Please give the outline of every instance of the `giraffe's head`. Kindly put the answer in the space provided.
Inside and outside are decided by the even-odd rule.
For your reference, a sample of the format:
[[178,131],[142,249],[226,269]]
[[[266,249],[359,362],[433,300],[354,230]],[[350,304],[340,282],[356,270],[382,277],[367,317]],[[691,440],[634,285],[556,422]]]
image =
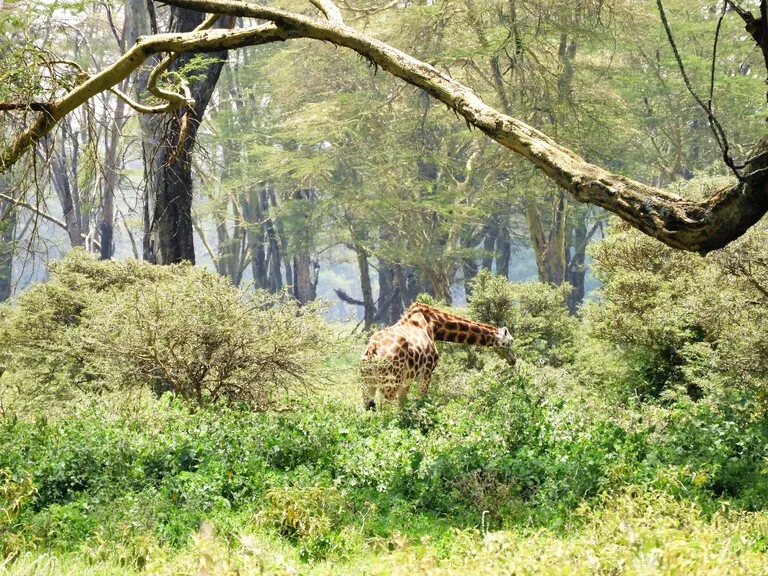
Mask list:
[[495,347],[494,347],[498,354],[504,358],[510,365],[515,365],[516,361],[516,357],[512,351],[513,339],[509,331],[506,327],[500,327],[497,331],[497,341]]

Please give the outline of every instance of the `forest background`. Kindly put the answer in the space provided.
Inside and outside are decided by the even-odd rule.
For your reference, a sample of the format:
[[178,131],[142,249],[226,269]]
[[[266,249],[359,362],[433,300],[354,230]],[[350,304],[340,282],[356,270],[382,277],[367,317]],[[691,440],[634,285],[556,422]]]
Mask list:
[[[768,527],[766,392],[768,373],[768,229],[763,221],[707,257],[665,246],[591,204],[582,204],[523,157],[514,156],[423,90],[389,75],[376,62],[326,42],[302,39],[150,61],[53,124],[26,153],[7,163],[21,133],[55,103],[127,53],[140,36],[190,32],[204,17],[182,7],[128,0],[115,2],[6,2],[0,8],[2,175],[0,182],[0,361],[0,553],[0,573],[275,572],[560,571],[572,565],[598,573],[757,573],[764,568]],[[467,0],[437,2],[339,3],[346,23],[400,49],[470,87],[494,108],[539,129],[589,162],[694,202],[731,185],[765,132],[765,66],[744,11],[762,12],[765,3],[589,1],[575,3]],[[507,325],[515,337],[520,367],[510,371],[481,350],[445,345],[431,397],[374,416],[360,411],[355,364],[368,330],[394,322],[417,297],[483,321]],[[249,25],[246,17],[221,17],[208,25],[234,31]],[[318,14],[312,5],[284,1],[280,7],[302,14]],[[165,109],[180,93],[188,104]],[[329,21],[335,12],[318,1]]]

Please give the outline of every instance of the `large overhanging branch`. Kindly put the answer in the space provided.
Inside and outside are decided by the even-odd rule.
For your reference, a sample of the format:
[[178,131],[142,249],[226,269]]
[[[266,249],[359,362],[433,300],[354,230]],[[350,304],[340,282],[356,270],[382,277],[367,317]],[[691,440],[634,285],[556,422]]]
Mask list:
[[[35,122],[16,136],[10,146],[0,154],[0,173],[5,172],[19,160],[21,156],[46,136],[60,120],[94,96],[104,91],[111,90],[143,64],[148,57],[158,53],[213,52],[285,40],[290,37],[272,23],[260,26],[236,31],[218,29],[214,30],[203,30],[186,33],[177,33],[161,34],[140,38],[130,50],[113,64],[101,72],[88,78],[61,98],[45,105],[45,111],[39,114]],[[158,90],[156,95],[170,100],[170,96],[163,91]],[[178,104],[186,104],[186,99],[174,93],[173,97],[179,98]]]
[[[321,40],[351,49],[393,75],[424,90],[463,117],[468,124],[477,128],[499,143],[526,158],[579,201],[601,206],[640,230],[675,248],[705,253],[723,246],[741,235],[768,211],[768,195],[766,191],[768,155],[762,154],[747,169],[747,177],[733,186],[719,191],[703,201],[695,202],[640,183],[588,163],[576,153],[562,146],[538,130],[487,105],[474,91],[432,67],[384,43],[371,38],[344,24],[338,11],[329,0],[313,0],[328,20],[312,18],[278,9],[230,0],[166,0],[166,4],[212,14],[257,18],[271,22],[256,28],[237,31],[210,31],[181,34],[163,34],[141,39],[123,58],[58,101],[31,127],[17,138],[12,147],[0,157],[0,171],[7,169],[32,145],[48,132],[59,119],[94,95],[115,85],[140,65],[149,55],[159,52],[206,52],[297,38]],[[760,151],[768,150],[768,144],[763,144]]]

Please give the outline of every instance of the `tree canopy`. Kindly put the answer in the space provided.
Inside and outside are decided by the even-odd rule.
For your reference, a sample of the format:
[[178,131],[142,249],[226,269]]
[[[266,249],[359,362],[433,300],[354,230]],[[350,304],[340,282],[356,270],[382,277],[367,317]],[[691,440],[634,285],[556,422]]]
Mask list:
[[[113,90],[149,57],[159,53],[171,53],[153,69],[147,89],[163,103],[155,106],[138,105],[130,99],[126,101],[143,112],[164,112],[191,104],[187,81],[182,76],[178,91],[157,86],[157,78],[179,54],[191,52],[211,52],[302,38],[318,40],[354,50],[375,66],[421,89],[450,108],[470,126],[478,129],[497,142],[525,158],[577,200],[605,208],[640,230],[675,248],[705,253],[723,246],[739,236],[762,217],[768,208],[768,197],[765,193],[766,177],[763,144],[759,144],[737,172],[737,182],[701,200],[694,201],[636,181],[588,162],[580,155],[528,124],[489,105],[475,91],[434,66],[417,59],[346,24],[341,10],[329,0],[317,0],[312,3],[322,13],[318,18],[298,12],[228,0],[169,0],[169,5],[211,15],[192,32],[156,34],[140,38],[123,56],[97,74],[80,73],[79,83],[52,101],[18,103],[23,107],[39,111],[34,122],[19,133],[0,156],[0,169],[7,170],[32,146],[41,140],[67,115],[102,91]],[[731,3],[725,3],[743,19],[751,38],[765,54],[768,37],[765,20]],[[211,28],[220,16],[258,19],[267,23],[236,29]],[[710,99],[708,116],[718,130]],[[761,15],[765,10],[765,2],[761,2]]]

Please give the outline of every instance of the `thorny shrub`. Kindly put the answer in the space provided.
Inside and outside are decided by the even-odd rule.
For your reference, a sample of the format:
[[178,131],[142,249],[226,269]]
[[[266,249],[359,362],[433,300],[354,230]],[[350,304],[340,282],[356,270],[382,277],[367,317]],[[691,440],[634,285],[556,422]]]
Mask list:
[[6,346],[1,362],[6,371],[0,385],[17,389],[17,396],[38,402],[68,398],[78,390],[100,391],[121,390],[149,386],[158,391],[170,390],[199,407],[222,399],[242,401],[258,407],[268,406],[278,391],[300,392],[320,384],[326,376],[322,363],[333,346],[322,317],[322,304],[316,303],[301,307],[288,295],[240,290],[216,274],[184,264],[160,267],[132,260],[103,262],[77,249],[60,262],[52,263],[50,281],[35,286],[20,296],[17,306],[5,307],[0,315],[0,334]]

